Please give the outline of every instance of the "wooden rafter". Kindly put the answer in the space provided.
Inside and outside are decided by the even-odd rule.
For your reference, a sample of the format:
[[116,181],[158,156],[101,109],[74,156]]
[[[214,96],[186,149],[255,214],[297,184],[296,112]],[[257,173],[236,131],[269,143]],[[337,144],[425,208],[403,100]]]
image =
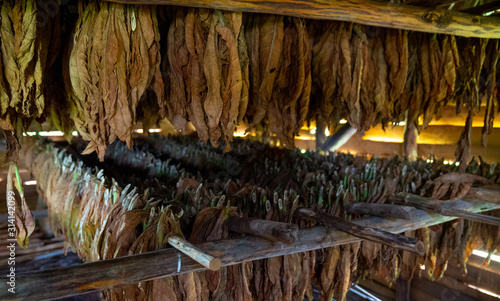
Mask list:
[[112,2],[131,4],[145,4],[174,5],[192,7],[198,7],[234,11],[266,13],[315,19],[345,21],[367,25],[416,31],[432,33],[452,34],[458,36],[484,38],[500,38],[500,18],[478,16],[449,10],[424,8],[413,6],[371,1],[372,0],[276,0],[272,1],[252,0],[106,0]]
[[[84,294],[92,291],[108,289],[114,286],[132,284],[185,273],[204,270],[203,266],[172,248],[102,261],[87,263],[75,266],[40,271],[16,275],[16,295],[7,291],[7,282],[0,283],[0,300],[44,300]],[[298,231],[298,240],[290,244],[273,242],[259,237],[251,236],[203,243],[196,246],[200,249],[222,261],[222,267],[260,259],[285,255],[356,242],[362,240],[348,234],[323,227],[315,227]],[[373,217],[354,220],[356,224],[385,230],[394,233],[400,233],[449,221],[455,218],[418,210],[413,220],[385,219]],[[468,196],[461,200],[446,202],[446,208],[479,212],[500,209],[500,190],[496,189],[472,189]],[[489,203],[485,201],[492,201],[497,203]]]

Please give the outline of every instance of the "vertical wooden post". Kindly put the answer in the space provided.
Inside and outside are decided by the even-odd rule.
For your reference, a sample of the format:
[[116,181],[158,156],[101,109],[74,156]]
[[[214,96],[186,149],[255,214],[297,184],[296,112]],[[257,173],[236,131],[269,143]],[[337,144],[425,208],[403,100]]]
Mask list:
[[318,114],[316,118],[316,149],[320,149],[323,144],[325,143],[326,139],[325,131],[327,124],[324,120],[322,114]]
[[346,123],[337,130],[334,134],[329,136],[326,141],[321,147],[322,150],[332,151],[336,151],[337,150],[347,142],[357,131],[355,128],[351,127],[349,123]]
[[399,276],[397,280],[396,285],[396,296],[395,300],[398,301],[410,301],[410,299],[411,281],[408,279],[403,277],[403,276]]
[[405,156],[411,161],[415,161],[418,157],[417,142],[418,134],[418,130],[416,125],[413,121],[409,121],[408,116],[409,112],[407,110],[405,121],[404,137],[403,146],[403,156]]

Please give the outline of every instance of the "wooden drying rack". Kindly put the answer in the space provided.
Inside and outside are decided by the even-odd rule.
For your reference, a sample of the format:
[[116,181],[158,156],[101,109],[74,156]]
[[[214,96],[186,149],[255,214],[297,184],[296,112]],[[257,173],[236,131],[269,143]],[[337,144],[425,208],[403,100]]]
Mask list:
[[[117,286],[137,283],[185,273],[201,271],[207,269],[187,256],[182,254],[173,248],[160,250],[108,260],[86,263],[74,266],[40,271],[16,275],[16,295],[9,293],[5,282],[0,283],[0,300],[44,300],[79,295],[94,291],[107,289]],[[228,266],[261,259],[314,250],[361,241],[361,239],[342,232],[326,228],[321,226],[311,228],[298,231],[298,239],[292,243],[272,242],[268,240],[254,236],[247,236],[231,239],[208,242],[196,245],[200,250],[221,260],[222,266]],[[457,218],[428,212],[418,209],[412,220],[388,219],[373,217],[359,219],[352,221],[359,225],[381,229],[394,233],[401,233],[446,222]],[[445,202],[441,207],[450,210],[460,210],[472,212],[480,212],[500,209],[500,188],[472,188],[466,197],[459,200]]]
[[176,5],[180,6],[217,9],[223,10],[274,14],[315,19],[344,21],[374,26],[432,33],[450,34],[458,36],[484,38],[500,38],[500,18],[494,17],[487,17],[449,10],[427,8],[407,5],[393,4],[388,2],[365,0],[281,0],[266,1],[258,0],[133,0],[105,0],[111,2],[130,4]]

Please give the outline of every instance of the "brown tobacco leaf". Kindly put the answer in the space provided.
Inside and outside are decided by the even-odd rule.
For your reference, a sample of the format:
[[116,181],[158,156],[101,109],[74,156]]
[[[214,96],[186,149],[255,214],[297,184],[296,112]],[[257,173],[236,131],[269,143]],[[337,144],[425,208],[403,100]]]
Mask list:
[[453,52],[453,49],[456,48],[456,40],[447,35],[443,38],[443,48],[442,50],[444,70],[443,70],[447,85],[447,91],[448,95],[452,95],[455,89],[456,75],[456,67],[457,69],[456,63]]
[[360,94],[363,76],[363,69],[365,66],[365,62],[367,58],[366,43],[366,36],[362,37],[359,33],[362,31],[361,26],[357,25],[352,29],[356,32],[353,36],[352,46],[353,64],[352,81],[351,79],[349,98],[347,104],[349,112],[347,119],[349,121],[350,125],[359,130],[363,131],[364,123],[363,124],[364,113],[368,114],[369,112],[364,112],[362,107]]
[[[254,109],[252,121],[247,131],[253,128],[262,121],[266,114],[271,97],[273,92],[274,82],[279,71],[278,69],[283,47],[284,29],[283,16],[265,15],[259,17],[260,22],[253,25],[259,27],[258,32],[258,38],[254,35],[252,40],[252,44],[258,42],[258,46],[252,45],[249,47],[254,51],[252,55],[255,57],[257,55],[254,50],[258,48],[258,69],[252,69],[252,73],[258,72],[260,80],[253,90],[252,99]],[[255,63],[254,67],[257,67]],[[256,92],[254,89],[258,89]]]
[[340,258],[340,263],[338,267],[338,273],[341,278],[340,279],[339,287],[335,293],[336,300],[345,301],[347,292],[349,290],[351,283],[351,245],[350,244],[343,246]]
[[183,9],[176,9],[174,19],[171,24],[168,33],[166,59],[169,63],[168,75],[170,88],[169,89],[169,95],[167,99],[167,117],[178,132],[185,129],[187,115],[186,114],[186,106],[188,103],[189,98],[186,94],[186,85],[185,80],[187,77],[188,53],[185,37],[185,14]]
[[[421,43],[419,48],[420,52],[420,62],[421,80],[423,91],[423,100],[422,104],[423,108],[428,107],[430,99],[431,87],[431,73],[430,51],[429,47],[430,43],[429,39],[427,35],[421,34],[422,38],[421,39]],[[416,108],[420,110],[421,112],[421,108]]]
[[393,114],[394,107],[389,98],[389,83],[387,82],[388,74],[388,67],[384,58],[384,47],[382,39],[376,39],[372,53],[372,58],[376,67],[377,73],[375,76],[375,85],[373,93],[376,110],[381,116],[379,118],[393,119]]
[[315,42],[312,49],[312,73],[315,80],[315,84],[319,87],[322,93],[321,98],[319,112],[321,114],[328,120],[334,109],[334,106],[337,87],[337,77],[338,73],[337,69],[340,68],[339,59],[340,61],[340,53],[339,44],[337,40],[339,37],[339,33],[338,29],[341,25],[337,22],[326,22],[326,24],[322,24],[318,33],[319,41]]
[[469,111],[464,128],[459,139],[457,143],[457,148],[455,152],[455,161],[460,163],[460,171],[465,172],[468,163],[471,155],[471,141],[472,123],[473,117],[472,108],[470,108]]
[[473,183],[488,184],[491,182],[483,177],[466,173],[460,172],[451,172],[438,177],[431,182],[434,186],[432,194],[432,198],[437,199],[453,199],[460,198],[466,195],[469,191]]
[[290,148],[294,146],[294,135],[297,133],[305,119],[309,102],[310,88],[311,83],[310,78],[310,48],[308,34],[306,30],[304,20],[298,18],[286,19],[285,31],[282,56],[280,62],[278,74],[275,81],[274,89],[268,111],[268,117],[270,125],[270,130],[277,135],[280,140],[285,146]]
[[321,265],[321,286],[324,293],[321,300],[332,300],[335,286],[335,279],[337,267],[340,257],[340,246],[336,246],[331,248],[327,249],[326,254],[326,258],[325,262]]
[[481,144],[484,149],[487,145],[488,135],[492,133],[493,129],[493,125],[495,116],[495,105],[494,100],[498,94],[497,88],[495,87],[497,78],[497,66],[498,60],[500,56],[500,45],[497,40],[490,40],[489,44],[488,55],[489,60],[484,64],[486,64],[485,68],[488,74],[486,89],[485,93],[483,97],[486,98],[486,109],[484,119],[484,125],[482,131]]
[[246,114],[249,101],[250,81],[250,77],[249,66],[250,62],[249,53],[247,44],[245,36],[245,29],[243,24],[238,37],[238,45],[239,59],[241,67],[242,79],[242,92],[239,106],[238,123],[241,123]]
[[216,27],[219,18],[214,14],[212,17],[212,22],[209,30],[206,47],[204,55],[204,72],[207,83],[207,95],[204,104],[204,109],[207,116],[207,123],[209,131],[210,142],[214,147],[218,147],[218,141],[222,134],[219,124],[223,108],[223,100],[221,96],[221,62],[217,47],[217,40]]
[[[192,232],[189,240],[195,244],[203,242],[224,239],[229,237],[229,230],[225,219],[230,216],[239,216],[235,207],[213,207],[211,208],[205,208],[198,213],[194,222]],[[234,288],[231,283],[228,283],[229,279],[237,279],[242,277],[238,274],[244,270],[236,269],[229,269],[226,266],[218,271],[209,271],[196,273],[200,278],[200,280],[209,291],[209,300],[224,300],[224,296],[230,295],[234,293]],[[244,288],[243,289],[248,290],[248,288]]]
[[342,22],[339,29],[340,37],[340,68],[338,69],[339,75],[337,78],[338,84],[340,91],[340,100],[345,103],[349,102],[349,96],[351,92],[352,78],[353,78],[352,71],[353,60],[352,56],[355,54],[351,48],[351,40],[353,28],[353,23],[348,23]]
[[189,66],[191,79],[189,80],[191,100],[188,109],[189,118],[195,127],[199,137],[202,141],[207,142],[209,138],[208,128],[205,119],[205,113],[203,107],[206,95],[206,80],[203,71],[203,65],[204,53],[206,45],[206,39],[208,32],[201,20],[201,17],[198,10],[193,9],[189,9],[188,13],[186,16],[186,33],[185,31],[187,49],[189,53]]
[[407,77],[409,53],[408,48],[408,31],[393,29],[386,29],[385,42],[385,57],[389,71],[389,82],[391,86],[390,93],[389,95],[392,103],[400,96],[404,89]]
[[7,152],[4,161],[5,163],[10,162],[17,162],[19,158],[19,153],[21,146],[19,140],[20,133],[22,132],[22,124],[21,120],[17,119],[11,120],[11,115],[6,113],[5,118],[0,118],[0,126],[2,129],[5,136],[7,148]]
[[[227,19],[225,16],[219,16],[222,22],[218,23],[215,28],[228,49],[229,55],[227,66],[222,68],[228,68],[224,86],[225,88],[222,92],[223,110],[221,116],[221,127],[226,143],[225,151],[230,151],[230,146],[228,142],[232,141],[234,131],[239,113],[239,109],[243,83],[242,82],[242,76],[241,67],[239,59],[238,38],[241,29],[242,17],[242,13],[234,12],[229,14]],[[228,20],[233,22],[228,24]],[[234,28],[231,28],[231,23]]]
[[299,135],[299,132],[303,125],[306,120],[309,108],[311,91],[312,89],[312,50],[311,39],[306,28],[305,20],[301,19],[294,19],[299,31],[299,43],[303,44],[303,48],[299,47],[299,49],[302,49],[300,56],[303,56],[304,64],[304,82],[302,91],[299,99],[298,99],[296,112],[297,116],[297,120],[295,123],[294,135]]
[[365,35],[364,28],[360,28],[356,34],[360,35],[364,42],[365,47],[362,47],[362,51],[361,54],[363,58],[362,78],[361,76],[359,97],[360,101],[360,106],[362,114],[358,124],[358,128],[363,131],[369,129],[375,120],[376,116],[380,113],[380,107],[374,98],[376,86],[376,75],[380,66],[378,64],[378,57],[374,55],[376,52],[376,45],[377,39],[373,38],[369,38]]
[[[25,200],[20,177],[17,165],[14,163],[10,163],[8,172],[6,192],[7,207],[10,215],[11,212],[15,220],[16,236],[16,240],[21,247],[25,249],[29,247],[29,237],[35,229],[35,220]],[[19,205],[15,195],[14,188],[16,189],[19,195],[21,204]]]

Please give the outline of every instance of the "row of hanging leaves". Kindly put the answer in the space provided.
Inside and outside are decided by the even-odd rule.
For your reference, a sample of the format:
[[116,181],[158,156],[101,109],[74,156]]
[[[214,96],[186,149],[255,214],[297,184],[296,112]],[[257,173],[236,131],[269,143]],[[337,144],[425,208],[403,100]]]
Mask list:
[[[251,130],[258,125],[276,134],[286,147],[293,147],[295,137],[304,123],[321,115],[334,127],[344,117],[359,131],[365,131],[375,124],[403,121],[417,123],[419,116],[423,116],[423,130],[433,118],[438,118],[446,103],[455,103],[457,110],[466,109],[469,116],[457,148],[457,160],[465,164],[470,156],[470,135],[473,116],[482,103],[486,104],[482,143],[486,144],[498,106],[497,78],[498,41],[412,32],[331,21],[309,21],[299,18],[186,8],[166,8],[85,1],[78,2],[79,15],[65,55],[47,47],[59,44],[59,16],[52,18],[49,31],[39,29],[36,22],[37,2],[33,0],[17,2],[4,1],[2,8],[2,74],[0,78],[1,120],[8,139],[8,160],[16,161],[19,147],[18,136],[35,119],[42,121],[46,115],[67,134],[75,128],[84,139],[91,142],[85,152],[97,151],[102,160],[107,146],[117,138],[131,144],[131,131],[136,122],[142,121],[148,127],[165,115],[178,131],[184,130],[187,122],[192,122],[201,140],[217,147],[222,143],[228,151],[236,124],[245,121]],[[66,99],[56,99],[56,93],[44,89],[44,81],[53,81],[60,77],[64,79]],[[58,55],[62,60],[62,68],[51,71],[50,67]],[[61,76],[47,75],[52,72],[62,72]],[[50,82],[50,90],[57,86]]]

